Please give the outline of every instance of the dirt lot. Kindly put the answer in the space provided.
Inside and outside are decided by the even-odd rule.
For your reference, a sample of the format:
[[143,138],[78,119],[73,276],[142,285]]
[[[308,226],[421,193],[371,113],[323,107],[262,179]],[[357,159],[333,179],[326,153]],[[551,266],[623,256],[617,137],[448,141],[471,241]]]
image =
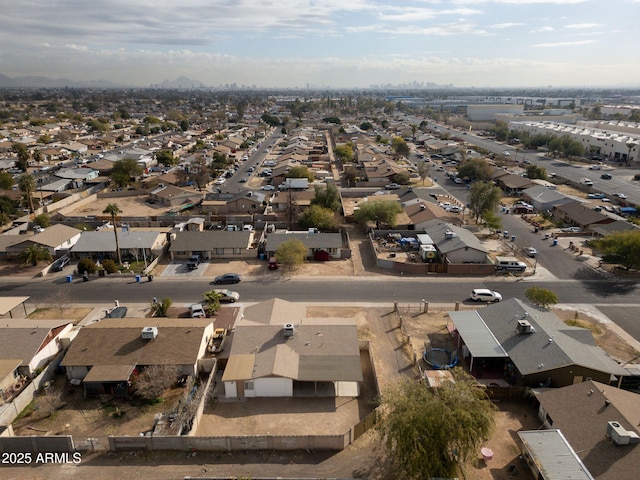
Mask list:
[[85,204],[65,214],[69,216],[87,216],[104,217],[105,221],[111,217],[103,213],[108,204],[113,203],[117,203],[124,216],[141,217],[147,217],[161,215],[170,210],[170,207],[159,205],[155,206],[144,203],[148,199],[148,195],[139,196],[108,198],[97,198],[93,201]]

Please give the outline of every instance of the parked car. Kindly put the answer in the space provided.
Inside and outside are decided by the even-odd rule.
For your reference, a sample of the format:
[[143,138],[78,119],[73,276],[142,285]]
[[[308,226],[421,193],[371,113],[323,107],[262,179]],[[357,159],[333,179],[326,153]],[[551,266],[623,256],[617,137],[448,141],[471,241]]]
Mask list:
[[390,183],[385,186],[385,189],[390,190],[394,190],[402,188],[400,187],[402,186],[396,183]]
[[248,179],[247,177],[242,177],[239,181],[239,183],[247,183]]
[[198,254],[195,254],[190,257],[187,264],[187,268],[190,270],[196,270],[199,266],[202,261],[202,256]]
[[602,179],[606,179],[608,180],[612,178],[612,175],[611,175],[607,173],[600,175],[601,180]]
[[530,257],[532,258],[537,256],[537,250],[533,247],[527,247],[525,250],[526,254]]
[[204,318],[206,317],[206,313],[202,305],[200,304],[192,304],[190,307],[190,314],[191,318]]
[[222,275],[215,277],[214,282],[216,284],[235,284],[240,282],[241,280],[241,275],[234,273],[227,273]]
[[480,288],[478,289],[473,289],[471,293],[471,300],[478,302],[498,302],[502,300],[502,296],[499,292],[490,290],[488,289]]
[[70,263],[70,259],[67,257],[62,257],[54,262],[52,265],[51,270],[54,272],[58,272],[63,270]]
[[265,191],[274,191],[275,189],[276,188],[272,185],[263,185],[261,189]]
[[587,196],[587,198],[592,199],[600,199],[605,198],[605,194],[601,193],[589,193]]
[[621,199],[627,199],[627,196],[623,193],[613,193],[614,196]]
[[238,292],[233,291],[226,289],[213,289],[214,292],[220,295],[219,302],[224,302],[233,303],[239,300],[240,296]]
[[583,230],[579,227],[564,227],[566,228],[562,228],[561,231],[567,233],[581,233],[582,231]]

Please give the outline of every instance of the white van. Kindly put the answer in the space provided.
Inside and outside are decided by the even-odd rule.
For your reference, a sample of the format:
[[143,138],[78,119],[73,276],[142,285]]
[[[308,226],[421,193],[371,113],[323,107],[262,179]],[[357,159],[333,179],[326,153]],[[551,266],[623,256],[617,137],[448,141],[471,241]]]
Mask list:
[[202,305],[200,304],[193,304],[190,306],[190,310],[191,318],[204,318],[206,317],[206,313]]
[[505,257],[497,256],[496,258],[495,267],[497,271],[510,271],[525,272],[527,265],[523,262],[519,261],[513,257]]

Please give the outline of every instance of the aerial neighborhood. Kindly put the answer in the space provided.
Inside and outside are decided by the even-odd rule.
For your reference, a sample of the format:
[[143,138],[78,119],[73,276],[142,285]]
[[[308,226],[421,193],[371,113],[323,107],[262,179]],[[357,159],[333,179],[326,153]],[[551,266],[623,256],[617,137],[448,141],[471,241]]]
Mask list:
[[[425,95],[395,95],[391,92],[218,92],[205,89],[144,91],[84,89],[15,89],[2,90],[0,107],[0,453],[77,452],[87,455],[172,451],[208,454],[267,451],[337,452],[348,457],[368,441],[378,442],[394,459],[417,458],[403,478],[415,478],[423,457],[454,450],[427,478],[623,479],[640,470],[640,336],[636,287],[640,269],[640,106],[627,107],[632,97],[548,95],[533,92],[499,95],[458,93],[445,102]],[[392,478],[376,474],[362,465],[359,478]],[[427,434],[433,445],[416,447]]]

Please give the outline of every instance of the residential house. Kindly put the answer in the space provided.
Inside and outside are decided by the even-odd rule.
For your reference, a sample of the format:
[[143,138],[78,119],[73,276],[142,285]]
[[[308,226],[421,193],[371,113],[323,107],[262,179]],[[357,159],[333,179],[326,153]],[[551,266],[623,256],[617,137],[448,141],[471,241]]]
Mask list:
[[92,396],[106,394],[126,397],[129,392],[130,384],[138,373],[146,367],[162,365],[169,365],[177,367],[179,375],[190,375],[194,377],[206,367],[201,361],[208,357],[206,347],[213,333],[213,323],[211,319],[183,318],[176,319],[160,318],[108,318],[83,327],[71,344],[61,363],[65,369],[68,378],[72,384],[83,384],[85,396]]
[[301,241],[307,249],[306,259],[322,260],[350,258],[350,252],[349,248],[344,246],[342,234],[338,233],[318,233],[281,231],[277,231],[267,235],[264,249],[267,257],[273,256],[281,245],[285,242],[293,239]]
[[363,380],[356,323],[354,318],[307,318],[305,306],[275,298],[245,308],[241,319],[235,324],[228,361],[222,377],[226,398],[324,396],[335,397],[358,397]]
[[439,219],[444,222],[455,224],[461,224],[461,214],[457,214],[448,212],[442,207],[434,203],[423,201],[419,203],[414,203],[406,206],[404,209],[405,214],[409,217],[410,223],[406,226],[408,229],[419,230],[424,230],[427,223],[435,219]]
[[563,222],[568,225],[579,227],[586,231],[590,231],[592,227],[612,223],[616,220],[595,210],[578,202],[574,201],[563,204],[555,205],[551,211],[555,220]]
[[73,328],[73,322],[61,320],[38,320],[3,318],[3,324],[0,330],[0,403],[4,402],[23,386],[25,379],[34,377],[37,371],[47,365],[63,348],[62,338],[69,335]]
[[[149,263],[162,253],[163,248],[167,241],[166,232],[129,230],[118,231],[118,242],[122,260],[139,260],[145,258]],[[108,259],[117,260],[115,236],[112,228],[99,231],[84,231],[71,250],[70,255],[74,258],[83,258],[87,257],[95,260]]]
[[83,188],[85,184],[93,181],[99,177],[99,171],[91,168],[67,168],[58,170],[55,174],[55,176],[61,179],[68,180],[71,184],[71,188],[76,189]]
[[434,219],[429,221],[424,222],[424,230],[432,239],[439,253],[443,263],[458,264],[472,263],[481,264],[488,264],[488,251],[482,244],[479,239],[468,230],[452,224],[441,219]]
[[532,205],[536,211],[540,212],[551,211],[554,206],[573,202],[574,200],[556,190],[539,185],[538,185],[522,190],[522,199]]
[[499,178],[495,179],[496,184],[506,193],[509,195],[519,195],[525,190],[535,185],[529,178],[518,175],[507,174],[499,176]]
[[619,382],[626,373],[622,367],[598,347],[590,330],[567,325],[553,313],[547,310],[531,306],[515,297],[479,310],[448,312],[455,328],[455,336],[459,353],[469,364],[469,370],[484,377],[487,371],[515,385],[561,387],[590,379],[608,384],[614,381]]
[[[639,407],[640,395],[592,380],[587,380],[560,388],[537,391],[538,417],[545,428],[559,430],[591,474],[596,480],[615,480],[633,477],[640,469],[640,428],[640,411]],[[549,444],[541,438],[541,445],[549,450]]]
[[223,259],[245,259],[257,257],[257,250],[253,247],[254,235],[254,231],[233,231],[207,230],[205,231],[188,231],[176,232],[171,234],[172,239],[169,248],[169,252],[172,260],[179,259],[187,259],[191,256],[197,254],[208,260]]
[[271,204],[274,212],[287,212],[293,205],[298,211],[303,211],[311,205],[311,201],[315,196],[315,191],[313,190],[295,191],[291,190],[289,191],[278,191],[271,199]]
[[632,223],[626,221],[618,220],[613,221],[613,222],[605,224],[596,224],[591,226],[590,228],[593,235],[602,237],[613,233],[626,231],[638,229],[638,227]]
[[9,246],[5,247],[6,256],[11,257],[16,257],[27,248],[32,245],[39,245],[43,247],[55,258],[67,254],[80,238],[82,231],[62,224],[54,224],[44,229],[44,231],[27,237],[23,236],[16,237],[19,241]]
[[207,192],[202,190],[202,192],[192,189],[186,189],[171,185],[160,183],[157,188],[156,188],[149,193],[150,199],[162,205],[169,207],[182,207],[189,206],[191,207],[202,201],[205,197]]
[[226,193],[214,194],[208,193],[200,206],[202,212],[214,215],[250,215],[263,213],[266,207],[267,195],[264,193],[256,191],[249,191],[239,194],[232,194]]

